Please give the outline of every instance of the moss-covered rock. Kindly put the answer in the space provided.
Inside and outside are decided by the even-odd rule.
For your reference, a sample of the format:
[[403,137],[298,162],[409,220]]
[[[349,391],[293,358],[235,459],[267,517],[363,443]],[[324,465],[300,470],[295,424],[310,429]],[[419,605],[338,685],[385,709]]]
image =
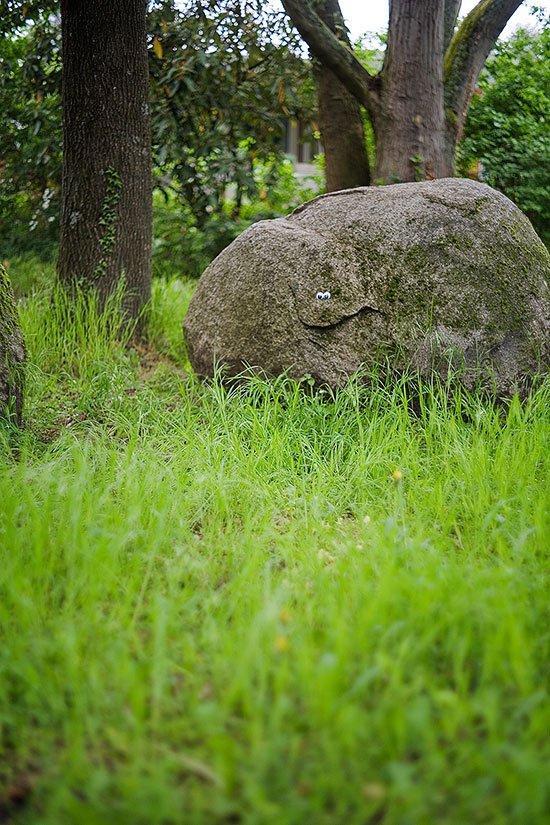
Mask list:
[[4,267],[0,263],[0,415],[11,418],[20,424],[22,416],[25,354],[22,334],[21,330],[12,287]]
[[298,208],[289,218],[261,222],[248,229],[209,266],[201,279],[185,320],[185,330],[192,364],[200,374],[211,375],[216,362],[235,374],[248,364],[272,376],[286,370],[297,379],[309,373],[317,382],[338,386],[356,370],[390,353],[396,366],[447,375],[449,367],[459,371],[466,387],[486,386],[503,397],[528,385],[535,373],[547,370],[550,364],[550,256],[527,219],[511,201],[486,185],[460,178],[356,189],[323,195]]

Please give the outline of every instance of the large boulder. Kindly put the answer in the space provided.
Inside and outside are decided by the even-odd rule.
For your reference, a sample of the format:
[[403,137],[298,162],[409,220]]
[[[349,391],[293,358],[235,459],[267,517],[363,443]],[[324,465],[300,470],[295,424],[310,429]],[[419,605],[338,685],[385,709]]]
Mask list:
[[11,418],[17,423],[21,423],[23,397],[24,363],[25,356],[22,333],[19,322],[13,291],[5,269],[0,265],[0,416]]
[[287,372],[298,380],[308,374],[321,384],[340,386],[356,369],[389,359],[397,369],[413,368],[446,376],[450,365],[467,388],[486,387],[503,397],[528,386],[533,375],[547,370],[550,362],[550,256],[528,220],[509,199],[486,185],[463,179],[442,180],[353,189],[327,194],[304,204],[286,218],[260,222],[250,227],[216,258],[202,275],[184,324],[191,364],[199,374],[210,376],[218,364],[233,376],[249,366],[269,376]]

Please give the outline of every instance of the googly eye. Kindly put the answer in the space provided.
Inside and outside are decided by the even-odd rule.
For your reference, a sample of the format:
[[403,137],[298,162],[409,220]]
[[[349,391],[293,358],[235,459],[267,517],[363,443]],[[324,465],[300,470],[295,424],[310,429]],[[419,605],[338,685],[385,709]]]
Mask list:
[[325,300],[327,300],[331,299],[331,295],[330,291],[325,291],[324,296],[323,296]]
[[316,295],[316,299],[319,300],[324,300],[325,293],[321,291],[318,291]]

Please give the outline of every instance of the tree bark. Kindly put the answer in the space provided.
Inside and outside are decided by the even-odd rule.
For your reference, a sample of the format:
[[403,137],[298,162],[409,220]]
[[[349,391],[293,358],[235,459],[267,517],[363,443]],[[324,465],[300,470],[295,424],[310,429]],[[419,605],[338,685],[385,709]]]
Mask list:
[[366,149],[364,129],[358,104],[354,97],[350,94],[331,70],[317,63],[315,70],[318,93],[319,126],[324,153],[326,188],[328,192],[361,186],[370,185],[370,170]]
[[58,274],[61,282],[68,287],[96,288],[103,300],[124,277],[124,308],[128,317],[136,319],[150,296],[151,272],[152,206],[151,146],[146,28],[146,0],[62,0],[63,89],[64,142],[60,243]]
[[282,0],[282,4],[299,32],[310,48],[313,55],[324,65],[333,71],[359,103],[366,107],[370,114],[378,106],[376,78],[372,77],[357,59],[351,50],[340,41],[314,10],[309,0]]
[[23,401],[25,350],[12,287],[5,269],[0,263],[0,415],[12,420],[21,425]]
[[[315,76],[318,94],[319,125],[324,152],[326,185],[327,192],[369,185],[370,181],[369,161],[366,149],[364,128],[359,104],[333,71],[318,61],[315,61]],[[320,18],[345,45],[351,48],[347,31],[337,0],[322,0],[319,9]]]
[[457,22],[462,0],[445,0],[444,17],[444,51],[446,51],[454,34],[455,27]]
[[366,107],[372,122],[376,145],[375,183],[386,183],[443,177],[453,174],[456,148],[479,73],[490,51],[503,28],[522,0],[481,0],[454,32],[461,0],[390,0],[390,21],[386,54],[382,71],[373,78],[317,14],[310,0],[283,0],[283,5],[317,60],[333,72],[360,104]]
[[452,174],[452,166],[445,154],[445,123],[443,101],[443,61],[444,7],[440,0],[422,0],[422,16],[418,14],[418,0],[391,0],[388,43],[382,76],[381,111],[376,126],[377,147],[375,177],[377,181],[385,183],[440,178]]
[[461,139],[468,109],[482,68],[497,39],[512,15],[521,6],[522,0],[481,0],[469,13],[453,36],[445,55],[444,72],[444,91],[446,114],[448,151],[454,152],[458,143]]

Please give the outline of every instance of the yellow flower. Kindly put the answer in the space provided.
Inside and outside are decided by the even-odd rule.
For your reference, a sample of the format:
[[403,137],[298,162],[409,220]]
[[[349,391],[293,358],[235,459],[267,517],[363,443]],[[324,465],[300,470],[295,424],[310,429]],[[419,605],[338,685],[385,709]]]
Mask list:
[[391,474],[392,477],[394,481],[399,482],[403,479],[403,474],[401,470],[397,468],[395,468]]
[[279,614],[279,619],[283,624],[287,624],[289,622],[290,618],[290,611],[286,608],[282,608]]
[[288,636],[284,635],[279,635],[275,640],[274,646],[277,652],[284,653],[288,651],[290,646],[290,642]]

